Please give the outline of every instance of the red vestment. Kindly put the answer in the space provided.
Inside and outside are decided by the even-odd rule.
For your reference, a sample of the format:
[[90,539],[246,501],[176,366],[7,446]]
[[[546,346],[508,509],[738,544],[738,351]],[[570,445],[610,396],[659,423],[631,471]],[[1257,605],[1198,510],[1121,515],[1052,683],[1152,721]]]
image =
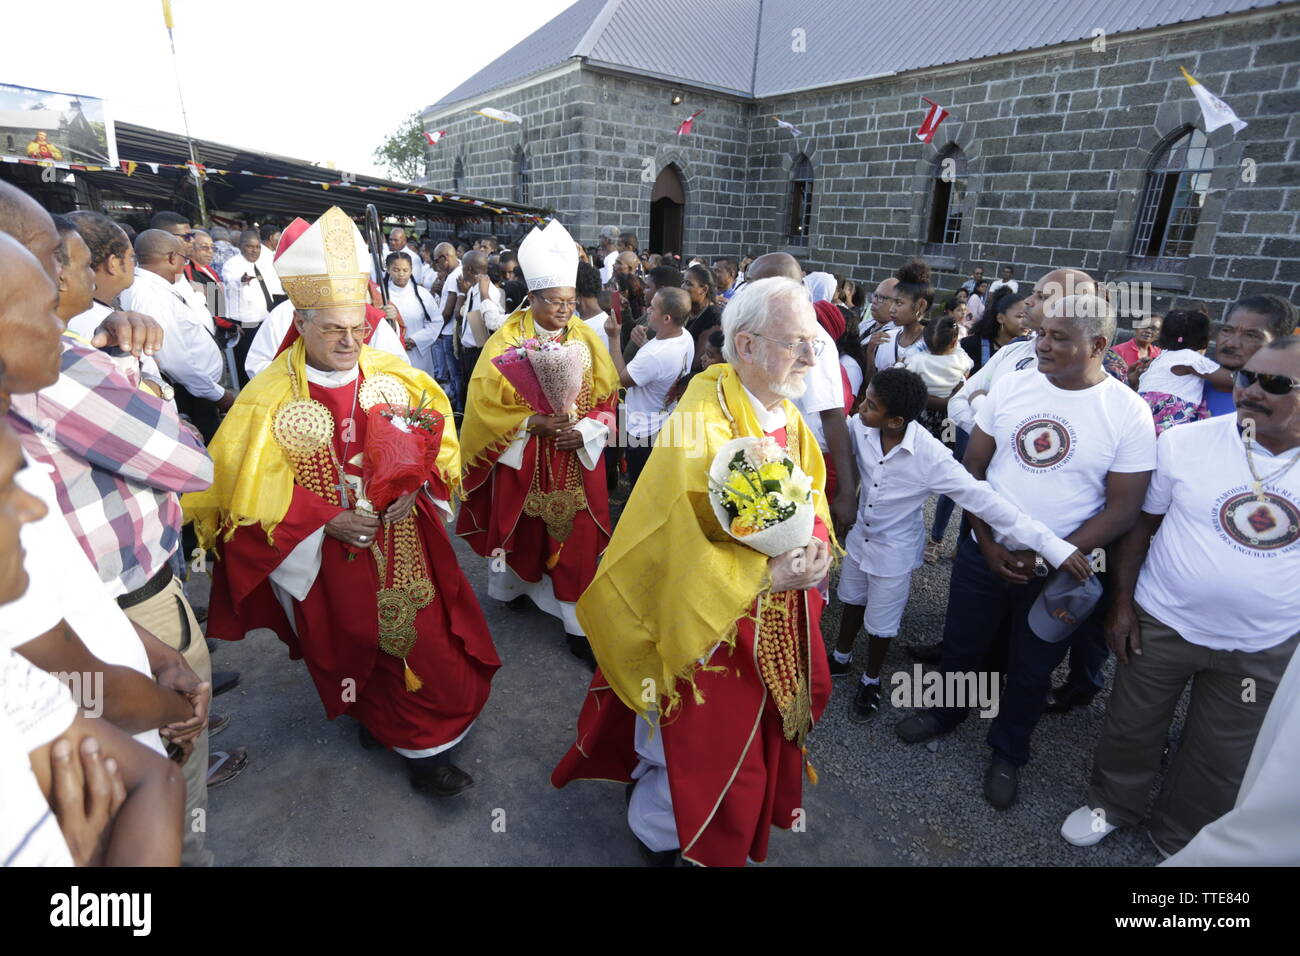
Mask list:
[[[304,659],[330,720],[344,713],[357,719],[385,746],[419,751],[445,745],[464,733],[486,703],[492,676],[500,664],[482,610],[460,567],[437,508],[424,493],[417,498],[414,514],[435,593],[431,603],[417,612],[414,625],[420,636],[405,660],[424,683],[420,691],[406,691],[403,661],[384,652],[378,646],[377,593],[380,587],[375,559],[369,551],[358,551],[327,535],[323,539],[320,570],[304,601],[295,601],[293,629],[272,589],[270,575],[300,542],[345,510],[296,483],[291,504],[270,545],[260,525],[243,526],[218,547],[209,614],[208,636],[237,641],[257,627],[271,628],[288,647],[292,659]],[[336,422],[353,420],[352,442],[343,443],[345,429],[334,429],[334,446],[340,462],[356,456],[364,446],[367,417],[355,411],[356,382],[333,389],[310,384],[310,397],[328,407]],[[434,496],[445,499],[449,492],[436,472],[430,474],[428,487]],[[347,465],[348,474],[360,475],[360,465]]]
[[[607,476],[602,462],[593,470],[584,468],[576,453],[556,450],[553,441],[532,436],[525,446],[521,469],[497,464],[505,446],[487,453],[482,461],[465,472],[463,483],[465,498],[460,511],[456,531],[481,557],[503,554],[510,569],[523,580],[533,584],[549,573],[556,599],[563,602],[576,602],[595,575],[597,564],[609,542],[610,530]],[[562,544],[549,535],[543,519],[522,513],[538,464],[539,449],[549,460],[551,478],[567,473],[580,475],[588,506],[575,514],[572,531]],[[585,417],[605,423],[615,422],[616,396],[593,407]],[[558,562],[547,571],[547,564],[558,552]]]
[[[763,681],[757,662],[753,618],[757,602],[738,623],[735,648],[719,647],[707,662],[725,671],[696,670],[695,683],[704,700],[698,704],[690,692],[682,693],[678,710],[660,722],[677,834],[684,859],[708,866],[737,866],[766,859],[771,826],[790,829],[802,804],[803,756],[795,742],[784,738],[781,717]],[[596,779],[628,783],[638,762],[634,741],[636,714],[617,697],[597,669],[578,720],[576,742],[551,774],[556,788],[578,779]],[[806,642],[810,674],[811,711],[814,723],[820,718],[831,693],[830,675],[819,623],[825,602],[816,588],[801,592],[800,639]],[[820,517],[815,522],[815,535],[825,541],[830,537]],[[785,429],[770,433],[785,446]]]

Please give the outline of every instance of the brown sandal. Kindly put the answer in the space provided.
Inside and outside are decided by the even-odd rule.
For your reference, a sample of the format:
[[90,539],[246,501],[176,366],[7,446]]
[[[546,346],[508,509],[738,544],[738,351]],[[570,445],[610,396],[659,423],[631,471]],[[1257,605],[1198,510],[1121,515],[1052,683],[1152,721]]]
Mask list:
[[248,761],[247,748],[240,747],[227,751],[219,751],[210,754],[206,785],[209,790],[222,786],[237,776],[246,768]]

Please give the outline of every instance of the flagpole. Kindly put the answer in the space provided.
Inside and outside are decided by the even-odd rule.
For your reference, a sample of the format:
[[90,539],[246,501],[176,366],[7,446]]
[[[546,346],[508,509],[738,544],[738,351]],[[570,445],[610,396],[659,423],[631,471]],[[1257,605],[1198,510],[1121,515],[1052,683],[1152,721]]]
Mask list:
[[174,74],[191,164],[190,172],[195,184],[200,222],[206,226],[208,218],[202,177],[195,152],[194,145],[190,135],[186,110],[184,102],[174,44],[173,23],[170,0],[162,0],[164,21],[168,32]]

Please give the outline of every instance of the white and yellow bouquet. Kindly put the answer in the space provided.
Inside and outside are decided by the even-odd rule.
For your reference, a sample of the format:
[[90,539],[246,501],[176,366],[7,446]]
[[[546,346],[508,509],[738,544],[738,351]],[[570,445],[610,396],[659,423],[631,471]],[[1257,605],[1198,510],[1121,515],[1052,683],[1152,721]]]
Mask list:
[[786,451],[771,438],[742,437],[727,442],[716,455],[709,471],[710,500],[720,524],[733,538],[770,557],[775,557],[797,548],[805,547],[812,538],[815,514],[812,481],[789,457]]

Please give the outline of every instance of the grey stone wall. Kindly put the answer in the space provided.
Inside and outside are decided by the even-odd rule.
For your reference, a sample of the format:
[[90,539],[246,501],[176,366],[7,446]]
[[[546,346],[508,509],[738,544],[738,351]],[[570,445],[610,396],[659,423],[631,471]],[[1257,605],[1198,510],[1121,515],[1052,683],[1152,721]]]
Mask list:
[[[1203,301],[1216,316],[1228,300],[1263,290],[1300,300],[1300,91],[1300,13],[1221,21],[1151,35],[1110,35],[1103,51],[1088,44],[756,102],[687,90],[683,104],[671,105],[672,84],[582,68],[489,101],[527,117],[526,129],[499,124],[464,110],[438,122],[450,135],[430,152],[430,183],[448,189],[456,155],[465,163],[462,191],[487,198],[514,198],[513,151],[521,143],[531,152],[531,203],[553,208],[579,240],[593,244],[600,225],[615,224],[647,241],[654,178],[670,162],[680,168],[686,189],[685,252],[705,256],[789,249],[811,268],[826,268],[873,284],[924,248],[937,156],[953,143],[965,153],[965,214],[959,243],[931,259],[938,289],[951,290],[978,263],[991,275],[1004,263],[1015,265],[1017,277],[1033,281],[1051,267],[1076,266],[1104,280],[1151,282],[1157,309]],[[1200,110],[1178,69],[1180,64],[1228,102],[1249,126],[1235,137],[1228,126],[1209,135],[1216,165],[1191,256],[1156,274],[1129,257],[1148,168],[1168,138],[1187,126],[1201,126]],[[792,166],[807,154],[815,175],[813,231],[808,246],[790,248],[785,237]],[[914,139],[925,110],[923,95],[951,110],[931,146]],[[673,135],[680,121],[700,107],[705,109],[687,138]],[[773,113],[801,128],[797,139],[774,124]]]

